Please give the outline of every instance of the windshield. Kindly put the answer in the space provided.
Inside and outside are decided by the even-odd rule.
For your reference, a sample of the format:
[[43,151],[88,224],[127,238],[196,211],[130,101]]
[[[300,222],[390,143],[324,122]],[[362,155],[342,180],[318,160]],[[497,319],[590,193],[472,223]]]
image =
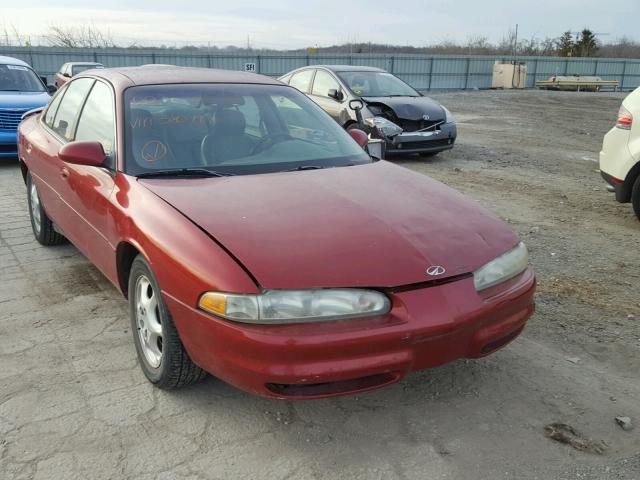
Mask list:
[[33,71],[27,67],[19,65],[14,65],[0,64],[0,91],[36,92],[44,92],[45,90],[44,86],[41,81]]
[[287,86],[234,84],[182,84],[131,87],[125,91],[126,149],[125,172],[134,175],[151,174],[155,171],[174,169],[209,169],[221,174],[236,175],[275,172],[296,169],[333,167],[367,163],[372,160],[347,133],[319,107],[296,89]]
[[72,76],[78,75],[78,74],[87,70],[94,69],[99,69],[104,68],[103,65],[99,64],[83,64],[79,65],[73,65],[72,68]]
[[396,96],[406,96],[415,97],[420,96],[418,92],[398,78],[391,74],[386,72],[360,71],[353,72],[336,72],[342,80],[351,90],[355,95],[367,97]]

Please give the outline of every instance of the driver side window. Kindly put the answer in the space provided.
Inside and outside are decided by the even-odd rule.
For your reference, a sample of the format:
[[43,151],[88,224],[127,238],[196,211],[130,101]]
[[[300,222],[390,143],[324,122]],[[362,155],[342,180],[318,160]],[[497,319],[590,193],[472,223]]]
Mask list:
[[330,74],[323,70],[317,70],[314,80],[312,94],[319,96],[328,97],[329,90],[335,89],[336,91],[340,91],[339,85],[337,82]]
[[77,141],[97,141],[102,144],[105,154],[111,159],[113,159],[115,138],[115,118],[113,96],[110,88],[104,83],[100,81],[96,81],[86,101],[79,119],[75,139]]

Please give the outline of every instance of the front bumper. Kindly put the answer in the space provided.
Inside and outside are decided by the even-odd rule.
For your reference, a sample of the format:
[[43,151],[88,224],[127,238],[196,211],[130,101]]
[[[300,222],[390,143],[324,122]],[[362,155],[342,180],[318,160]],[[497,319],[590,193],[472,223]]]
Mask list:
[[439,130],[423,132],[403,132],[397,135],[387,142],[386,153],[404,153],[408,154],[413,153],[435,153],[453,148],[457,135],[457,128],[455,123],[446,123],[441,125]]
[[397,381],[412,371],[438,366],[462,358],[477,358],[490,354],[516,337],[534,311],[535,274],[529,269],[522,274],[480,295],[475,290],[471,276],[456,281],[419,289],[388,293],[394,306],[388,315],[373,318],[295,325],[270,326],[233,323],[206,314],[166,294],[165,299],[174,319],[184,345],[194,362],[215,376],[246,391],[268,397],[296,399],[321,398],[354,393],[380,387]]
[[18,156],[17,147],[17,132],[8,130],[0,130],[0,158],[14,158]]

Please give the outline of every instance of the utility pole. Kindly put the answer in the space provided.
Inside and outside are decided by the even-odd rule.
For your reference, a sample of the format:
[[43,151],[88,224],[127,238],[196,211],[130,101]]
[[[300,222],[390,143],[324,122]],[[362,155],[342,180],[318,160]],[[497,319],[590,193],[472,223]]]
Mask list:
[[517,52],[518,33],[518,24],[516,24],[515,29],[515,37],[513,47],[513,56],[515,56]]

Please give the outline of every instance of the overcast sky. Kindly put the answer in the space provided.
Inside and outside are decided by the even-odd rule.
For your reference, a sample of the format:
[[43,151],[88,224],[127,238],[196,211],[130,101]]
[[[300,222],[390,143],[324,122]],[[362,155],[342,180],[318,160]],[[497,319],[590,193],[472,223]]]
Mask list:
[[74,25],[92,23],[101,29],[108,30],[116,40],[158,44],[246,45],[248,35],[253,48],[296,48],[315,45],[324,46],[352,41],[421,46],[445,40],[462,42],[474,35],[486,36],[491,41],[498,41],[518,22],[521,37],[556,37],[566,30],[577,31],[586,26],[596,32],[609,34],[600,38],[605,42],[624,35],[640,40],[637,32],[640,15],[640,0],[539,0],[535,1],[473,0],[406,0],[402,1],[328,0],[269,0],[255,1],[237,0],[215,1],[175,0],[101,0],[92,2],[85,0],[30,0],[26,2],[0,0],[0,26],[15,26],[22,35],[36,35],[44,33],[52,25]]

